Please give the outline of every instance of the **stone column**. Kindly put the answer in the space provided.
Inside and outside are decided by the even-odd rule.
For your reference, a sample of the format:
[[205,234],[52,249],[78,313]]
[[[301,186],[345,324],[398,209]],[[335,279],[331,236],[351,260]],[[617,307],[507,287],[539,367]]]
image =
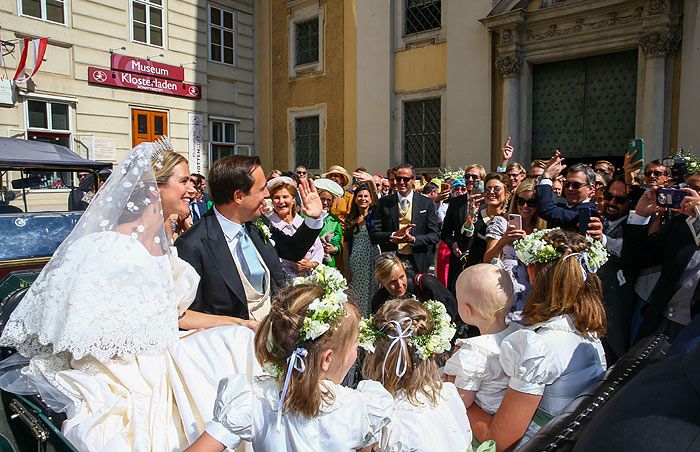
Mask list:
[[667,56],[677,48],[679,41],[679,36],[671,31],[655,31],[642,36],[639,43],[645,56],[645,69],[642,120],[642,129],[640,135],[645,141],[645,160],[649,161],[661,158],[668,154],[670,150],[664,149],[665,127],[665,104],[666,66]]
[[502,56],[496,59],[495,64],[496,71],[503,80],[503,96],[502,113],[501,136],[502,141],[510,135],[511,141],[516,148],[520,148],[521,144],[519,135],[520,125],[519,115],[520,109],[520,96],[519,81],[520,69],[522,62],[520,58],[516,53],[512,55]]

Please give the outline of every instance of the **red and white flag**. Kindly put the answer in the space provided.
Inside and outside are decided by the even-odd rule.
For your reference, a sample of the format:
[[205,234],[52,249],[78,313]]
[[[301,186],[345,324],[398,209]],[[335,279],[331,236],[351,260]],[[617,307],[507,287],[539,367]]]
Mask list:
[[[20,60],[15,74],[13,80],[19,83],[23,83],[30,79],[37,72],[43,61],[46,51],[48,43],[48,38],[42,38],[31,40],[28,38],[23,38],[20,42]],[[27,63],[30,44],[33,52],[31,63],[31,73]]]

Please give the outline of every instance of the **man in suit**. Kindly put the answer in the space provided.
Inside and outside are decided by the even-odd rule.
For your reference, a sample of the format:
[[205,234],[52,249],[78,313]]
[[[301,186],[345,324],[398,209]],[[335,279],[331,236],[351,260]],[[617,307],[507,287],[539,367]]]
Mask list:
[[592,200],[595,192],[595,173],[590,166],[583,164],[574,164],[567,170],[563,192],[566,203],[555,203],[552,187],[552,181],[565,167],[561,155],[557,150],[555,154],[548,162],[537,189],[538,215],[548,222],[549,227],[559,227],[570,230],[578,230],[579,211],[583,209],[590,209],[597,213],[596,205]]
[[643,320],[637,338],[639,339],[649,335],[660,329],[673,340],[700,308],[700,249],[686,220],[688,218],[696,218],[696,208],[700,206],[700,196],[696,189],[700,189],[700,172],[687,177],[686,183],[690,188],[682,188],[687,194],[681,205],[681,209],[666,222],[656,234],[648,235],[648,220],[654,213],[665,211],[656,204],[657,187],[644,192],[637,204],[635,211],[630,213],[628,223],[625,227],[622,254],[623,263],[628,273],[632,274],[644,268],[661,264],[661,274],[658,282],[651,295],[650,302],[643,312]]
[[396,251],[398,257],[404,262],[408,262],[417,273],[426,273],[433,260],[435,246],[439,240],[439,232],[438,221],[433,202],[428,198],[414,192],[413,187],[415,176],[413,168],[410,164],[402,164],[396,170],[396,183],[397,193],[381,198],[375,214],[375,226],[371,236],[372,243],[380,245],[382,252],[389,251]]
[[311,181],[303,181],[299,187],[304,206],[301,211],[308,217],[293,236],[288,236],[272,227],[266,217],[260,215],[263,202],[268,194],[265,175],[261,167],[258,157],[238,156],[228,156],[217,161],[209,174],[209,189],[214,206],[191,228],[175,242],[179,256],[191,264],[201,277],[195,300],[186,315],[194,317],[206,317],[213,324],[238,323],[254,328],[270,309],[270,297],[286,285],[287,277],[280,264],[280,257],[294,261],[300,260],[315,241],[323,224],[321,217],[323,211],[321,201]]
[[614,180],[607,186],[604,198],[605,209],[603,215],[607,222],[603,232],[605,236],[603,241],[610,255],[609,260],[598,272],[603,288],[603,298],[608,316],[608,328],[603,343],[606,353],[609,366],[628,349],[630,342],[630,333],[634,308],[634,279],[624,274],[621,259],[621,255],[623,240],[623,232],[630,208],[630,202],[624,178]]

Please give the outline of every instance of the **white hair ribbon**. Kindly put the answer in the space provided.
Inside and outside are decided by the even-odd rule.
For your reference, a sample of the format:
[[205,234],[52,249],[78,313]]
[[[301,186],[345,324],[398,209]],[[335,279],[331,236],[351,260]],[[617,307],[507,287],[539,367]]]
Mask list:
[[[404,354],[408,355],[408,350],[405,340],[413,335],[411,328],[413,321],[410,317],[405,317],[398,320],[393,320],[388,323],[393,324],[396,335],[388,334],[387,335],[392,341],[388,349],[383,362],[382,371],[382,382],[384,382],[385,367],[388,357],[395,346],[399,345],[400,349],[395,371],[397,377],[401,377],[405,374],[408,364],[407,360],[404,358]],[[400,325],[405,322],[408,322],[405,328]]]
[[584,284],[588,276],[588,272],[592,272],[589,265],[588,261],[588,257],[586,253],[570,253],[562,259],[565,260],[572,257],[576,257],[576,258],[581,268]]
[[306,367],[303,358],[308,355],[307,349],[299,347],[295,349],[292,354],[287,360],[288,366],[282,392],[278,404],[278,410],[276,426],[277,431],[279,432],[281,427],[281,421],[283,406],[293,370],[296,370],[301,373],[305,371]]

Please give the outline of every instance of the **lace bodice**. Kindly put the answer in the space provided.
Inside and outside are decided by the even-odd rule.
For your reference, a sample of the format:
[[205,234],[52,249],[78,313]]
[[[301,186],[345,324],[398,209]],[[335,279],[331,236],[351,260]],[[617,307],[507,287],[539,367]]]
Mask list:
[[42,272],[12,315],[0,338],[0,345],[14,347],[24,356],[31,357],[69,352],[75,360],[89,355],[103,362],[114,358],[132,360],[138,354],[157,355],[178,338],[178,311],[182,312],[193,300],[199,279],[194,269],[174,255],[152,256],[137,239],[115,232],[106,231],[86,235],[71,244],[62,263]]

